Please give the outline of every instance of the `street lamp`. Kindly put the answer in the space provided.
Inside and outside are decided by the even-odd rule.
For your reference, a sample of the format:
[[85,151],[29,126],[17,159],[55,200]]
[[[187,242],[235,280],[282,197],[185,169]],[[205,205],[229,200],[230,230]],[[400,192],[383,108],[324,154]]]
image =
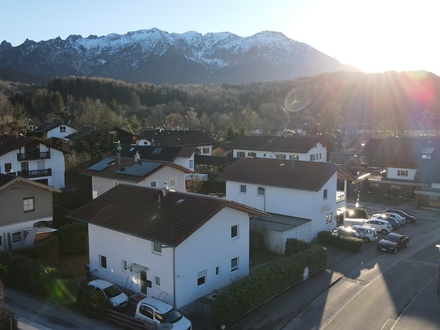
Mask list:
[[[440,258],[438,261],[439,270],[437,276],[438,278],[437,293],[438,294],[440,295]],[[440,253],[440,244],[436,245],[436,246],[438,249]]]

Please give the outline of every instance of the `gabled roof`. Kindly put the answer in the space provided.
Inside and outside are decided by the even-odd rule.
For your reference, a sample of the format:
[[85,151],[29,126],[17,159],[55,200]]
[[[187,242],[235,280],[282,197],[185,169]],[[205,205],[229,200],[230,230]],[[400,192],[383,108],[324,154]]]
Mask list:
[[133,158],[119,157],[108,157],[89,167],[79,174],[112,179],[133,182],[137,183],[161,169],[168,166],[179,170],[185,173],[193,173],[193,171],[171,162],[165,161],[140,160],[136,162]]
[[40,139],[35,137],[26,137],[18,135],[0,135],[0,156],[9,153],[10,151],[17,150],[26,145],[30,143],[35,141],[39,143],[43,144],[49,147],[60,151],[66,153],[65,151],[54,145],[45,140]]
[[320,136],[310,135],[274,136],[245,136],[241,135],[230,142],[226,147],[233,149],[262,150],[261,151],[267,150],[277,152],[287,152],[308,153],[318,142],[325,144]]
[[137,137],[140,139],[145,139],[151,142],[154,140],[154,144],[158,146],[191,146],[212,145],[218,143],[213,138],[206,134],[201,131],[165,130],[151,130],[144,132]]
[[1,174],[0,172],[0,191],[7,188],[9,186],[16,182],[24,182],[31,185],[47,190],[54,192],[61,192],[61,190],[35,181],[29,180],[23,177],[6,174]]
[[338,170],[338,166],[333,163],[298,161],[290,161],[273,159],[255,158],[241,158],[217,177],[217,179],[221,180],[246,183],[310,191],[319,191],[324,185]]
[[[132,185],[120,184],[111,189],[67,216],[72,219],[81,221],[145,239],[156,241],[173,246],[178,246],[225,207],[229,207],[255,216],[259,215],[269,216],[264,212],[233,201],[205,195],[168,191],[165,197],[161,189],[157,189]],[[158,201],[160,195],[160,204]]]
[[213,156],[195,155],[195,164],[198,164],[214,166],[220,166],[230,165],[236,162],[239,158],[225,157],[217,156]]
[[[155,146],[132,145],[119,146],[121,147],[120,152],[122,157],[132,157],[133,159],[137,151],[142,159],[155,160],[170,161],[174,161],[178,157],[184,157],[188,158],[192,156],[196,151],[196,147],[192,146],[161,147]],[[111,152],[110,156],[116,157],[118,154],[118,150],[116,149]]]

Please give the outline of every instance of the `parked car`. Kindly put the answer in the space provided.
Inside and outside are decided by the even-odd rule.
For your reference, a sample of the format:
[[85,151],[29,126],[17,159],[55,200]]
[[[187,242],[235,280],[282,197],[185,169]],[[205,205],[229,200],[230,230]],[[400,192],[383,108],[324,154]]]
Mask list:
[[404,225],[406,222],[406,218],[399,215],[399,214],[391,212],[385,212],[384,214],[389,217],[391,217],[397,220],[402,225]]
[[410,238],[408,236],[395,233],[390,233],[378,242],[377,247],[378,250],[381,251],[397,253],[398,249],[402,248],[406,248],[409,244],[409,242]]
[[405,218],[407,223],[413,223],[417,222],[417,220],[415,216],[407,213],[401,210],[397,209],[386,208],[385,212],[390,212],[398,214],[401,216]]
[[393,230],[395,230],[401,226],[401,224],[395,217],[389,216],[385,214],[374,214],[369,218],[374,219],[380,219],[389,222]]
[[378,237],[376,230],[372,227],[370,227],[359,225],[355,225],[351,228],[353,228],[363,240],[365,242],[376,241]]
[[126,307],[129,299],[127,295],[121,291],[119,287],[109,281],[97,279],[98,280],[93,280],[88,283],[88,287],[93,289],[103,294],[105,298],[109,300],[112,305],[115,309],[120,309]]
[[357,231],[351,228],[351,227],[340,226],[338,227],[332,231],[332,234],[336,236],[348,236],[352,237],[361,238]]
[[364,225],[364,221],[367,219],[357,218],[344,218],[343,222],[345,227],[352,227],[354,225]]
[[142,320],[142,321],[152,325],[158,326],[161,324],[170,324],[174,330],[191,330],[192,326],[191,321],[185,317],[176,309],[172,306],[161,300],[153,297],[147,297],[139,301],[136,308],[135,314],[135,318]]
[[385,235],[386,234],[390,233],[392,230],[390,223],[382,219],[378,219],[372,218],[370,219],[366,219],[364,223],[365,223],[366,226],[372,227],[378,232],[380,232]]

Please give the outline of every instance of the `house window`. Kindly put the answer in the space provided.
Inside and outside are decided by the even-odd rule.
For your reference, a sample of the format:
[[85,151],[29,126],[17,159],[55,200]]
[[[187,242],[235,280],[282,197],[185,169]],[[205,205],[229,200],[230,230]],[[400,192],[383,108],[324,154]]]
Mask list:
[[437,200],[437,196],[433,195],[430,195],[430,200]]
[[247,192],[247,186],[245,185],[240,185],[240,193],[242,194],[246,194]]
[[297,155],[289,155],[289,160],[299,160],[299,156]]
[[194,160],[189,160],[189,167],[190,169],[194,168]]
[[216,276],[220,275],[220,266],[217,266],[215,269],[215,275],[218,275]]
[[258,155],[254,152],[248,152],[248,157],[255,157]]
[[399,185],[391,185],[390,187],[391,189],[400,190],[401,188],[401,186]]
[[397,176],[402,176],[407,177],[408,175],[408,170],[398,170],[397,172]]
[[328,213],[327,215],[326,213],[326,224],[331,224],[332,222],[332,213]]
[[257,190],[257,195],[260,196],[264,196],[265,194],[265,188],[261,187],[258,187]]
[[237,153],[237,157],[240,158],[244,158],[245,156],[245,152],[240,151],[238,152]]
[[157,186],[157,181],[151,181],[150,183],[150,187],[152,187],[156,188]]
[[154,276],[154,284],[156,287],[160,287],[160,277]]
[[277,154],[276,157],[278,159],[285,160],[286,159],[286,155],[284,154]]
[[5,173],[12,172],[12,164],[10,163],[5,163]]
[[160,242],[155,241],[154,243],[153,241],[153,252],[156,253],[161,254],[162,252],[162,247]]
[[370,182],[370,187],[379,187],[379,183],[375,182]]
[[172,187],[176,185],[176,178],[174,177],[172,178],[170,178],[169,181],[169,185]]
[[23,201],[23,208],[24,212],[31,212],[35,210],[34,202],[34,198],[32,197],[30,198],[24,198]]
[[238,225],[235,225],[231,227],[231,237],[232,239],[237,238],[238,238]]
[[207,271],[205,269],[204,271],[198,272],[197,279],[197,285],[198,287],[202,286],[206,286],[207,275]]
[[122,265],[123,271],[127,271],[128,269],[127,265],[127,261],[126,260],[122,260]]
[[238,257],[231,259],[231,272],[234,272],[238,270]]
[[323,194],[323,199],[326,200],[327,200],[328,196],[328,190],[326,189],[324,189]]
[[17,232],[12,234],[12,239],[13,243],[20,242],[21,240],[21,232]]
[[209,154],[209,148],[208,147],[204,147],[203,149],[202,147],[202,154]]
[[60,125],[60,133],[65,133],[66,131],[66,126],[62,125],[61,127]]
[[106,270],[107,266],[107,260],[105,256],[100,255],[100,266],[101,268],[105,268]]

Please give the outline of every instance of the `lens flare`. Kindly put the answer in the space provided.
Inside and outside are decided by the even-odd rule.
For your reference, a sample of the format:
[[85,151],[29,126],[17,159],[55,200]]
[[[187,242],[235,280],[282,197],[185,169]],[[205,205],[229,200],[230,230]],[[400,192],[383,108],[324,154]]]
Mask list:
[[284,101],[284,106],[287,111],[292,112],[298,112],[306,108],[310,102],[310,96],[308,91],[306,88],[298,87],[292,90],[286,97]]

